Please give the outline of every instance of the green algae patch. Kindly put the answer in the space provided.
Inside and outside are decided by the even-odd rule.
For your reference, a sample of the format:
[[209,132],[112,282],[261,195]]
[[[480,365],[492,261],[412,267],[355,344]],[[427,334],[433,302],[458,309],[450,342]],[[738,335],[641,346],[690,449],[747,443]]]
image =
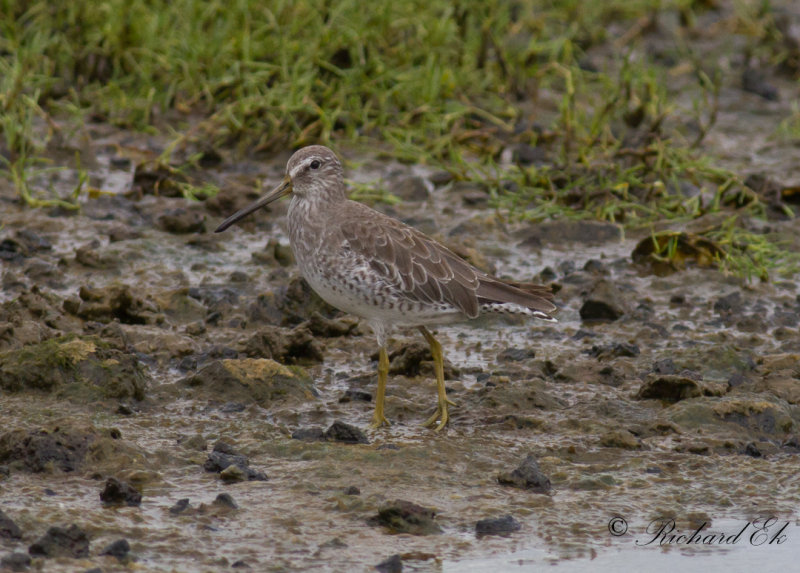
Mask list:
[[288,399],[307,400],[315,398],[317,393],[307,373],[299,367],[290,368],[270,359],[226,359],[213,362],[202,368],[195,374],[183,379],[183,383],[209,398],[229,401],[254,402],[261,406],[266,406],[274,402]]
[[89,422],[80,420],[62,419],[51,424],[33,429],[14,428],[0,434],[0,464],[7,464],[12,470],[38,473],[73,472],[91,468],[96,471],[111,472],[140,465],[146,457],[141,450],[122,439],[118,430],[98,428]]
[[722,400],[714,406],[714,414],[726,422],[732,422],[752,430],[770,435],[777,435],[790,434],[797,426],[797,419],[800,413],[797,409],[790,406],[784,401],[778,398],[756,394],[750,396],[739,396]]
[[138,400],[144,399],[148,376],[136,357],[109,346],[97,339],[69,336],[52,339],[0,354],[0,388],[10,392],[33,390],[57,393],[65,397],[80,400],[85,399],[94,400],[108,398],[132,398]]
[[[706,397],[683,401],[668,408],[670,420],[678,425],[688,435],[702,430],[705,434],[716,433],[725,438],[751,438],[755,435],[785,437],[795,430],[800,420],[800,410],[781,399],[767,394],[748,393],[718,398]],[[720,421],[729,423],[721,426]]]

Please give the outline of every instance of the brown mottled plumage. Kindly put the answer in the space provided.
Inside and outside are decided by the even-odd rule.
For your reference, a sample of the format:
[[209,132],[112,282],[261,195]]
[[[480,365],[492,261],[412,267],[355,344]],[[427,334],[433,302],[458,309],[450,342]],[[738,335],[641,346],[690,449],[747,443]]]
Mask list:
[[310,146],[299,150],[290,158],[282,184],[250,206],[229,217],[215,231],[220,232],[249,214],[282,196],[292,193],[288,216],[290,243],[300,270],[313,289],[333,306],[366,319],[375,332],[380,348],[378,392],[373,427],[388,422],[382,413],[388,367],[386,352],[387,332],[394,326],[417,326],[429,342],[434,357],[439,395],[437,411],[426,423],[441,429],[448,422],[441,347],[424,325],[449,323],[477,317],[486,312],[513,313],[554,321],[551,315],[556,309],[550,289],[545,286],[507,282],[480,271],[431,238],[411,227],[346,197],[342,166],[335,154],[325,146]]

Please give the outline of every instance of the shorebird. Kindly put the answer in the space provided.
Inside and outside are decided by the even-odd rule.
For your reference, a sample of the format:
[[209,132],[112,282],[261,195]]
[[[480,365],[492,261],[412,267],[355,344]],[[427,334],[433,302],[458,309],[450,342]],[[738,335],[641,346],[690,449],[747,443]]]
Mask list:
[[288,230],[291,248],[301,273],[310,285],[325,301],[341,310],[365,319],[374,332],[379,346],[377,393],[371,427],[390,425],[383,412],[388,374],[387,336],[393,327],[417,327],[428,342],[434,362],[438,394],[437,410],[424,424],[439,430],[447,426],[449,401],[445,390],[442,347],[426,326],[473,319],[484,313],[518,314],[550,321],[556,308],[549,286],[508,282],[485,273],[465,261],[437,241],[404,223],[347,198],[341,161],[328,147],[314,145],[299,149],[289,159],[283,181],[267,194],[223,221],[214,232],[221,232],[250,214],[286,195],[292,196],[288,211]]

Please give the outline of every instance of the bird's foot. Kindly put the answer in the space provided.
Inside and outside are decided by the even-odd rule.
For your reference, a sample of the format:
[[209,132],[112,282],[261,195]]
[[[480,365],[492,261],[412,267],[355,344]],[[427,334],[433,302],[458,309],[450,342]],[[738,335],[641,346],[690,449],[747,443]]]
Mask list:
[[379,429],[382,425],[391,426],[391,424],[386,418],[382,412],[378,412],[374,412],[372,420],[369,426],[372,429]]
[[448,405],[456,406],[452,401],[446,399],[438,404],[436,412],[427,420],[422,425],[425,427],[434,427],[434,431],[440,431],[447,425],[449,420]]

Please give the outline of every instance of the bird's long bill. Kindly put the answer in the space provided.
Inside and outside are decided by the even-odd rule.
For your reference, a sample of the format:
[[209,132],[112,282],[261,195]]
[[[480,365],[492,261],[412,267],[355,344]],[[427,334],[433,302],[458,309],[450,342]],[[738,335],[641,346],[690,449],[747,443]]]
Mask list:
[[229,227],[245,217],[280,198],[288,194],[292,191],[292,184],[291,179],[287,176],[280,185],[250,205],[240,210],[226,219],[213,232],[218,233],[224,231]]

